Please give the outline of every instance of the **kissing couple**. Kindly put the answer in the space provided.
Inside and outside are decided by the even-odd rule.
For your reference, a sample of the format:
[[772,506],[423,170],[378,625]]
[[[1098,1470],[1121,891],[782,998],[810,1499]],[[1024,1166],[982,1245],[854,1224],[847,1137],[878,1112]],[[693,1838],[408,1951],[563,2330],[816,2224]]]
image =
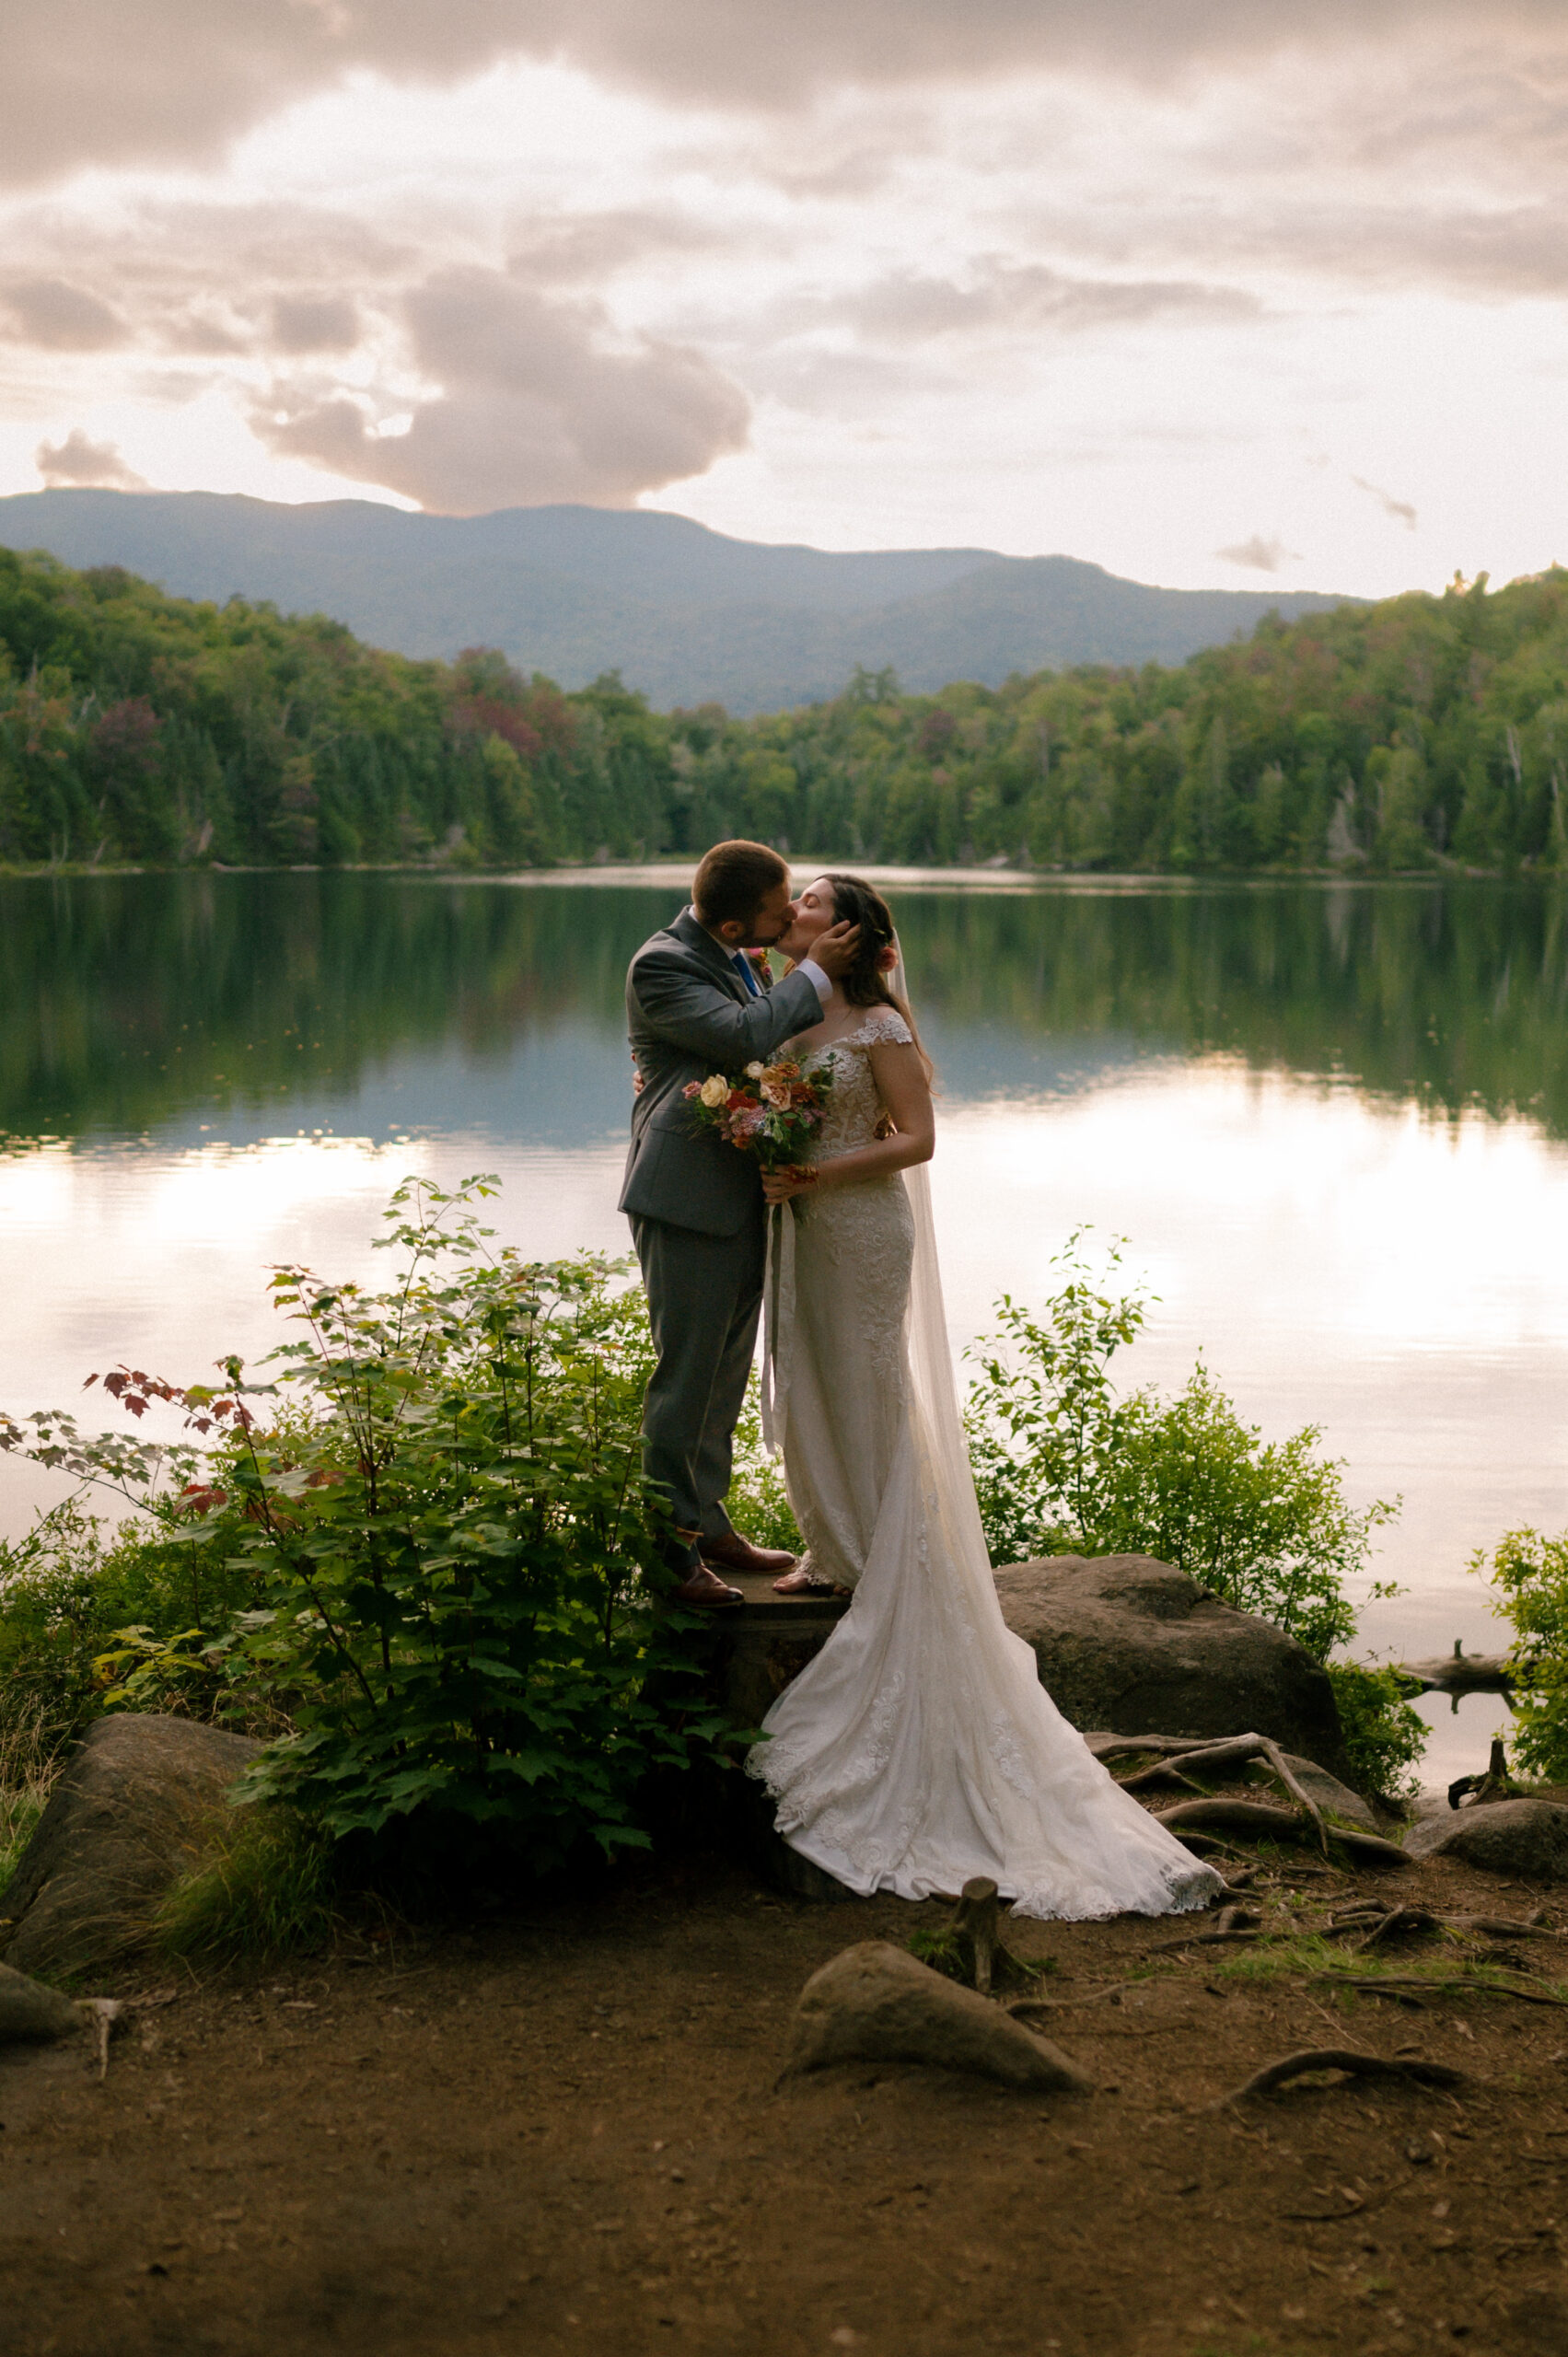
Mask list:
[[[922,1899],[985,1875],[1023,1915],[1075,1920],[1203,1908],[1223,1884],[1111,1779],[1041,1688],[1032,1650],[1004,1623],[980,1522],[947,1341],[925,1167],[936,1145],[931,1070],[908,1003],[897,935],[886,901],[860,877],[825,873],[795,897],[786,863],[767,846],[736,840],[711,848],[696,870],[691,904],[638,950],[628,971],[625,1004],[637,1083],[623,1194],[646,1287],[656,1358],[643,1423],[645,1472],[672,1503],[677,1598],[718,1612],[745,1608],[724,1573],[773,1573],[778,1588],[842,1587],[853,1599],[820,1651],[772,1704],[747,1765],[775,1799],[777,1829],[790,1845],[853,1891]],[[724,1504],[763,1299],[769,1204],[788,1202],[770,1366],[789,1501],[807,1546],[801,1560],[754,1546],[732,1527]],[[694,1117],[690,1084],[776,1058],[785,1048],[805,1076],[832,1067],[811,1165],[769,1173]],[[775,983],[764,954],[775,948],[794,963]]]

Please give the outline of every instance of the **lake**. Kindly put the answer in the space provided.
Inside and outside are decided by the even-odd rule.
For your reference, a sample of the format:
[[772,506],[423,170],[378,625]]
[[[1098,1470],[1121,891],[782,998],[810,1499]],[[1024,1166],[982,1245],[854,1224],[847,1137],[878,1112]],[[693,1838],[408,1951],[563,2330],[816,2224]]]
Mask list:
[[[1495,1645],[1498,1632],[1468,1556],[1517,1523],[1568,1524],[1568,900],[1550,888],[1491,884],[1244,885],[971,877],[884,874],[942,1096],[934,1186],[955,1348],[983,1329],[998,1294],[1039,1299],[1073,1227],[1128,1237],[1127,1265],[1158,1295],[1145,1335],[1119,1364],[1130,1380],[1178,1387],[1198,1354],[1269,1437],[1318,1422],[1357,1501],[1403,1494],[1373,1568],[1408,1591],[1365,1612],[1362,1649],[1386,1656]],[[401,1175],[500,1172],[499,1230],[537,1258],[628,1244],[615,1204],[629,1097],[621,980],[633,949],[684,901],[683,874],[609,871],[505,879],[301,872],[0,880],[0,1402],[16,1411],[74,1401],[85,1376],[121,1360],[190,1381],[229,1349],[256,1359],[279,1337],[263,1295],[270,1264],[300,1258],[337,1276],[370,1273],[377,1216]],[[1502,1702],[1430,1703],[1432,1782],[1481,1764]],[[61,1485],[37,1469],[0,1458],[0,1527],[14,1533]]]

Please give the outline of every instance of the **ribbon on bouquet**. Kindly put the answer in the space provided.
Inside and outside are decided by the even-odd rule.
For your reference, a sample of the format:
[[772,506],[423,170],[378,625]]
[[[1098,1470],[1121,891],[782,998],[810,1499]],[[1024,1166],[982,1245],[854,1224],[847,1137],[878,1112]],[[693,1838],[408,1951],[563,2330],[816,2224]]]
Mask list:
[[796,1216],[793,1202],[770,1207],[764,1291],[764,1344],[761,1385],[763,1445],[773,1454],[781,1453],[785,1441],[790,1369],[794,1345],[796,1272]]

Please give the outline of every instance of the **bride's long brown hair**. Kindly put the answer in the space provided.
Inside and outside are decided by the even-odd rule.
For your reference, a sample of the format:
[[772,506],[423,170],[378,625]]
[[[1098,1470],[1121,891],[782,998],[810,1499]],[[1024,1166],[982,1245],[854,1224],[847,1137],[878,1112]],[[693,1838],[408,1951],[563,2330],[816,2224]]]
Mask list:
[[893,1007],[906,1022],[930,1077],[935,1071],[907,1001],[892,989],[884,968],[888,951],[896,947],[896,931],[889,904],[865,880],[849,874],[829,871],[821,878],[832,888],[835,922],[857,924],[860,935],[854,964],[842,978],[841,986],[849,1004],[865,1008],[882,1004]]

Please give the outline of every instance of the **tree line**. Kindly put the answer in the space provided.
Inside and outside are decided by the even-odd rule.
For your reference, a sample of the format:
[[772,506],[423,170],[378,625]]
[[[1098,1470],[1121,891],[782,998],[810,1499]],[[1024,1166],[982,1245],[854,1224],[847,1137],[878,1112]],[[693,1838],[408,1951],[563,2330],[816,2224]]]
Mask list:
[[15,865],[436,864],[483,868],[689,855],[725,834],[747,834],[811,856],[900,864],[1009,863],[1050,869],[1191,872],[1568,872],[1568,572],[1558,568],[1492,593],[1485,580],[1258,626],[1251,637],[1169,668],[1091,666],[906,695],[892,674],[860,671],[831,702],[739,721],[716,705],[657,714],[614,673],[571,692],[484,648],[443,664],[366,647],[343,625],[234,598],[221,607],[173,598],[116,566],[74,573],[49,556],[0,551],[0,863]]

